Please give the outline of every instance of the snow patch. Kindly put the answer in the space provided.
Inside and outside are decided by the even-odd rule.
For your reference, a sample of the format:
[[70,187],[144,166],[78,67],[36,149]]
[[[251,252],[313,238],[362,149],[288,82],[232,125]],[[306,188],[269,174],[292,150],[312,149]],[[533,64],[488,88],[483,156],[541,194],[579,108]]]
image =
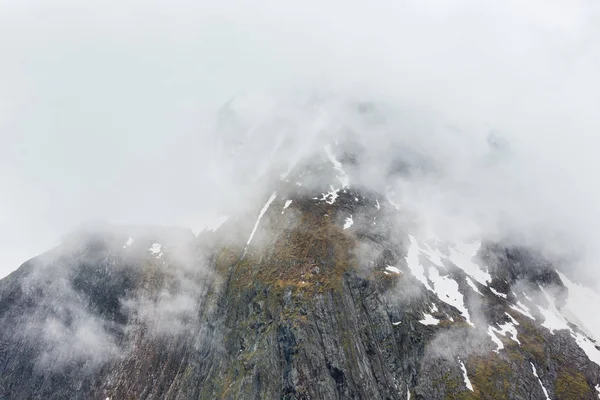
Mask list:
[[468,324],[474,327],[474,325],[470,320],[469,311],[465,305],[463,296],[459,290],[458,282],[448,277],[440,275],[437,268],[429,268],[429,277],[433,283],[434,291],[437,295],[439,299],[459,310],[466,320]]
[[477,293],[481,295],[483,295],[479,290],[472,280],[467,275],[466,280],[467,284]]
[[396,326],[401,324],[401,321],[397,321],[399,322],[393,322],[392,325]]
[[477,264],[473,260],[476,256],[481,246],[481,241],[476,241],[471,243],[467,243],[457,244],[449,248],[450,254],[448,258],[451,262],[484,286],[491,282],[491,275],[486,271],[485,271]]
[[470,391],[474,391],[473,387],[468,377],[466,368],[463,362],[459,359],[459,361],[463,375],[464,382],[466,386]]
[[413,236],[409,235],[410,245],[405,258],[408,266],[411,271],[412,275],[420,282],[429,290],[433,291],[428,281],[425,276],[423,267],[420,263],[419,259],[420,249],[416,240]]
[[426,242],[425,245],[426,249],[421,248],[421,252],[426,255],[429,260],[436,265],[440,267],[444,267],[442,260],[443,254],[438,250],[440,249],[432,249]]
[[376,209],[379,211],[381,208],[380,204],[377,198],[376,201]]
[[[463,296],[459,289],[458,283],[450,277],[440,275],[439,270],[435,267],[428,268],[429,278],[433,284],[433,288],[425,276],[425,271],[424,267],[419,260],[419,256],[424,251],[420,247],[416,239],[411,235],[409,235],[410,245],[406,257],[407,265],[417,280],[424,284],[425,287],[435,293],[439,299],[459,310],[471,326],[475,326],[470,320],[469,311],[465,305]],[[425,254],[431,256],[434,252],[425,250]]]
[[510,308],[524,315],[533,320],[537,319],[532,315],[527,307],[519,301],[514,305],[510,305]]
[[504,348],[504,346],[501,340],[495,335],[494,330],[491,326],[489,326],[487,332],[491,339],[496,345],[497,347],[498,348],[493,351],[497,353]]
[[134,240],[132,237],[129,237],[127,241],[123,247],[124,248],[130,247],[133,244]]
[[507,299],[507,295],[499,292],[492,287],[490,285],[489,289],[493,292],[492,293],[499,297],[506,299]]
[[437,325],[439,324],[439,320],[435,318],[430,314],[424,314],[424,318],[421,320],[419,322],[424,325]]
[[324,148],[330,161],[331,161],[335,169],[339,174],[337,178],[340,182],[342,184],[342,188],[347,188],[349,185],[349,179],[343,168],[341,163],[337,160],[333,154],[329,145],[325,145]]
[[512,317],[513,316],[508,313],[505,313],[506,316],[509,317],[509,318],[513,324],[518,326],[519,324],[517,320]]
[[158,243],[153,243],[151,247],[148,249],[152,254],[156,254],[161,253],[162,245]]
[[291,205],[292,201],[293,200],[287,200],[284,205],[283,209],[285,210],[286,209]]
[[548,393],[546,389],[540,379],[538,375],[535,367],[533,363],[530,362],[531,368],[532,366],[532,371],[535,377],[537,378],[540,385],[543,391],[546,398],[546,400],[550,400]]
[[245,254],[247,249],[250,244],[262,218],[268,209],[270,205],[276,197],[276,192],[274,192],[266,203],[263,207],[260,212],[257,220],[252,231],[248,241],[244,250],[244,254]]
[[345,223],[343,229],[345,230],[349,228],[353,225],[353,219],[351,214],[350,216],[346,218]]
[[600,365],[600,350],[597,349],[594,342],[585,335],[579,332],[575,332],[569,325],[569,323],[559,311],[556,307],[552,298],[544,289],[540,287],[541,291],[548,303],[548,308],[538,307],[544,318],[542,325],[554,333],[555,330],[568,330],[579,346],[586,354],[591,361],[599,365]]
[[499,326],[499,329],[494,328],[490,327],[493,331],[506,337],[508,332],[510,335],[511,339],[520,345],[521,344],[519,340],[518,339],[517,334],[518,334],[514,324],[511,322],[507,322]]
[[561,313],[568,321],[577,326],[590,338],[596,340],[600,340],[600,332],[600,315],[596,313],[590,313],[589,310],[591,306],[600,304],[600,294],[588,287],[583,286],[573,282],[561,272],[557,271],[563,283],[568,291],[568,295],[565,306],[561,308]]
[[596,344],[582,333],[572,331],[570,336],[573,336],[576,341],[578,345],[586,354],[590,360],[600,366],[600,350],[596,349]]
[[330,192],[323,194],[323,197],[319,200],[324,201],[326,201],[329,205],[334,204],[336,200],[339,196],[338,194],[338,190],[334,189],[333,186],[330,186]]
[[390,272],[398,274],[402,273],[401,272],[399,268],[387,265],[385,269]]
[[571,330],[564,318],[556,308],[554,304],[553,300],[550,296],[544,289],[540,287],[540,289],[545,298],[548,303],[548,307],[547,309],[541,306],[538,306],[540,312],[544,318],[542,325],[548,329],[553,334],[555,330]]

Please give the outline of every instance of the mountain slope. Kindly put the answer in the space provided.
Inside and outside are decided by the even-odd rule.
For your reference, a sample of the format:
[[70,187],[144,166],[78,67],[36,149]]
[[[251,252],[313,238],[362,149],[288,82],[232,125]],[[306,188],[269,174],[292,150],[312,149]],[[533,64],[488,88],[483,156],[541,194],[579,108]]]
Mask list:
[[265,203],[246,215],[229,218],[217,231],[204,231],[196,238],[189,231],[172,229],[98,226],[74,233],[48,254],[32,259],[0,283],[0,397],[10,399],[51,398],[112,399],[415,399],[596,399],[600,385],[600,352],[585,327],[572,325],[574,313],[566,313],[575,285],[534,250],[481,241],[455,244],[422,234],[412,216],[380,194],[352,185],[344,169],[355,161],[350,157],[337,159],[330,147],[322,155],[278,182],[264,197]]

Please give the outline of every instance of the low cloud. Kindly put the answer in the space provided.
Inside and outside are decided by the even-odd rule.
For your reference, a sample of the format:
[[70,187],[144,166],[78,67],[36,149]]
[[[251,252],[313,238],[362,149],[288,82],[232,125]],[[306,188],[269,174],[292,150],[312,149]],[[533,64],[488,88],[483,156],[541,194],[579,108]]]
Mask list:
[[[79,3],[63,0],[51,6],[37,0],[23,5],[0,3],[0,38],[2,54],[0,108],[0,177],[5,195],[0,201],[0,246],[4,251],[1,275],[7,274],[22,261],[55,244],[61,234],[85,220],[98,217],[119,223],[145,223],[186,226],[198,231],[219,216],[258,212],[272,191],[271,185],[312,154],[322,154],[327,143],[340,160],[352,153],[357,162],[344,164],[353,185],[375,192],[401,207],[403,218],[393,224],[401,232],[413,231],[454,242],[475,237],[532,246],[593,286],[599,284],[600,188],[596,181],[600,99],[598,5],[586,0],[542,2],[535,0],[501,2],[461,0],[450,5],[440,1],[406,1],[376,0],[371,3],[308,0],[297,4],[268,0],[253,4],[232,0],[209,4],[180,0],[168,4],[135,0]],[[48,336],[50,350],[43,362],[89,356],[90,352],[111,356],[118,347],[111,324],[89,316],[87,305],[59,273],[52,285],[62,285],[63,300],[47,305],[53,316],[42,320],[37,332]],[[208,289],[203,277],[188,268],[197,262],[190,258],[178,269],[166,272],[165,284],[154,296],[124,297],[119,302],[159,334],[181,332],[199,315],[198,296]],[[360,257],[375,257],[378,253],[360,247]],[[314,187],[328,187],[332,182],[316,179]],[[410,300],[417,293],[403,292]]]

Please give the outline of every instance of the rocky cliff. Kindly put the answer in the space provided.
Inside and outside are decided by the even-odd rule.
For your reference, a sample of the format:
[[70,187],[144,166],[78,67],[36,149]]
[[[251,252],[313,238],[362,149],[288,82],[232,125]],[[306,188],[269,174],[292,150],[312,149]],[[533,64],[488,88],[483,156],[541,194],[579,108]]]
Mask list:
[[[600,350],[584,321],[578,318],[573,300],[584,288],[573,282],[555,265],[531,249],[481,240],[453,244],[424,234],[413,217],[381,194],[350,185],[343,169],[352,159],[338,161],[328,148],[324,158],[296,170],[273,185],[264,196],[264,203],[245,215],[229,218],[220,228],[195,235],[182,229],[97,225],[73,232],[55,249],[29,261],[0,282],[0,399],[505,399],[595,399],[600,396]],[[324,187],[315,181],[333,183]]]

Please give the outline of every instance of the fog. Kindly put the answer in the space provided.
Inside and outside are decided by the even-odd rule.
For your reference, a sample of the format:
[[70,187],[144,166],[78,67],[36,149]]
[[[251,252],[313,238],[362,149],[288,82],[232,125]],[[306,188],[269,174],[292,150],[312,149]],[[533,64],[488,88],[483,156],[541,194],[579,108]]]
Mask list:
[[[304,2],[293,4],[288,2],[224,0],[215,4],[182,1],[166,2],[23,2],[0,0],[0,180],[3,189],[0,198],[0,277],[9,273],[25,260],[53,246],[65,232],[84,221],[101,218],[117,223],[145,223],[187,226],[197,231],[220,215],[229,215],[248,199],[264,195],[255,180],[265,166],[290,163],[320,146],[326,133],[347,127],[369,154],[358,176],[378,189],[391,188],[396,201],[413,208],[428,224],[450,236],[477,233],[531,243],[560,255],[576,253],[577,270],[597,277],[600,209],[596,131],[600,128],[600,40],[599,6],[591,1],[459,1],[449,4],[440,1]],[[408,147],[435,160],[436,174],[384,183],[378,173],[397,155],[395,149]],[[357,102],[372,102],[384,123],[365,123],[348,110]],[[236,111],[234,128],[221,126],[223,109]],[[499,140],[501,152],[490,151],[490,133]],[[464,221],[476,222],[474,231]]]

